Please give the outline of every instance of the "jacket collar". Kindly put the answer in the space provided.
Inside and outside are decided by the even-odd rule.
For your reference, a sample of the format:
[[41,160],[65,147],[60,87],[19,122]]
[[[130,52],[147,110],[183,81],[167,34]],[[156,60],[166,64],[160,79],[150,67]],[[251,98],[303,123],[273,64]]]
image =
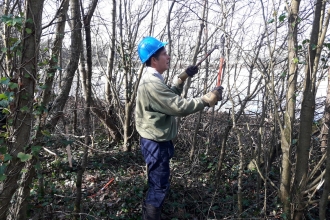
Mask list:
[[147,67],[147,71],[148,73],[153,75],[160,79],[163,83],[164,82],[164,78],[163,77],[155,68],[151,67]]

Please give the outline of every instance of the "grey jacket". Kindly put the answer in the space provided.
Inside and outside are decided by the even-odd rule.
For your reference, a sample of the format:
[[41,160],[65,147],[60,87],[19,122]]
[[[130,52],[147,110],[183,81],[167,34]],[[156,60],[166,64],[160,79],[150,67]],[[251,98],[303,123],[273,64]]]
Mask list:
[[183,84],[175,83],[176,85],[172,87],[167,86],[163,81],[161,75],[154,69],[148,66],[147,69],[143,75],[138,89],[136,101],[135,120],[136,128],[141,137],[161,142],[170,140],[176,137],[178,132],[175,116],[186,116],[203,109],[204,105],[201,98],[185,99],[180,96],[183,90]]

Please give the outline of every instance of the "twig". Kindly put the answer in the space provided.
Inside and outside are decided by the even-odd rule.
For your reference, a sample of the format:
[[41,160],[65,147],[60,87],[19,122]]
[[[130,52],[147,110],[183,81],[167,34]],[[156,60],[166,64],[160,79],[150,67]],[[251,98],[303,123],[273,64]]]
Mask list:
[[43,147],[44,150],[49,153],[55,156],[56,159],[58,156],[55,152],[53,152],[45,147]]
[[268,176],[267,175],[265,180],[265,178],[261,172],[258,165],[254,160],[253,162],[254,164],[257,169],[258,172],[261,178],[265,181],[266,181],[266,178],[270,183],[278,192],[279,190],[275,184],[270,180]]

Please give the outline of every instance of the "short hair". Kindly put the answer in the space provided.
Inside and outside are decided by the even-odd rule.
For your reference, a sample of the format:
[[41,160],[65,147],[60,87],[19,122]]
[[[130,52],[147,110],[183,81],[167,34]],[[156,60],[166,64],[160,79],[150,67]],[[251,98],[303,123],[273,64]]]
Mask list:
[[151,65],[151,61],[152,57],[156,58],[158,60],[160,53],[166,48],[164,46],[160,48],[146,61],[146,66],[150,67]]

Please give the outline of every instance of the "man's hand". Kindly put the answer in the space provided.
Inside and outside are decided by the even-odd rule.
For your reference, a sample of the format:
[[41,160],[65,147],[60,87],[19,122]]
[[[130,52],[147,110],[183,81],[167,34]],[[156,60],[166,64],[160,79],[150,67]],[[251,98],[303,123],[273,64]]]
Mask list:
[[213,107],[214,106],[218,103],[217,102],[222,100],[222,95],[223,87],[221,86],[217,86],[219,87],[215,87],[212,91],[208,93],[203,96],[202,97],[202,101],[203,101],[205,106]]
[[189,76],[191,77],[195,75],[198,71],[198,67],[194,66],[189,66],[184,72],[179,75],[178,74],[178,79],[179,77],[182,81],[183,83]]
[[188,76],[193,77],[194,75],[198,73],[198,67],[196,66],[190,66],[184,71],[186,72]]

